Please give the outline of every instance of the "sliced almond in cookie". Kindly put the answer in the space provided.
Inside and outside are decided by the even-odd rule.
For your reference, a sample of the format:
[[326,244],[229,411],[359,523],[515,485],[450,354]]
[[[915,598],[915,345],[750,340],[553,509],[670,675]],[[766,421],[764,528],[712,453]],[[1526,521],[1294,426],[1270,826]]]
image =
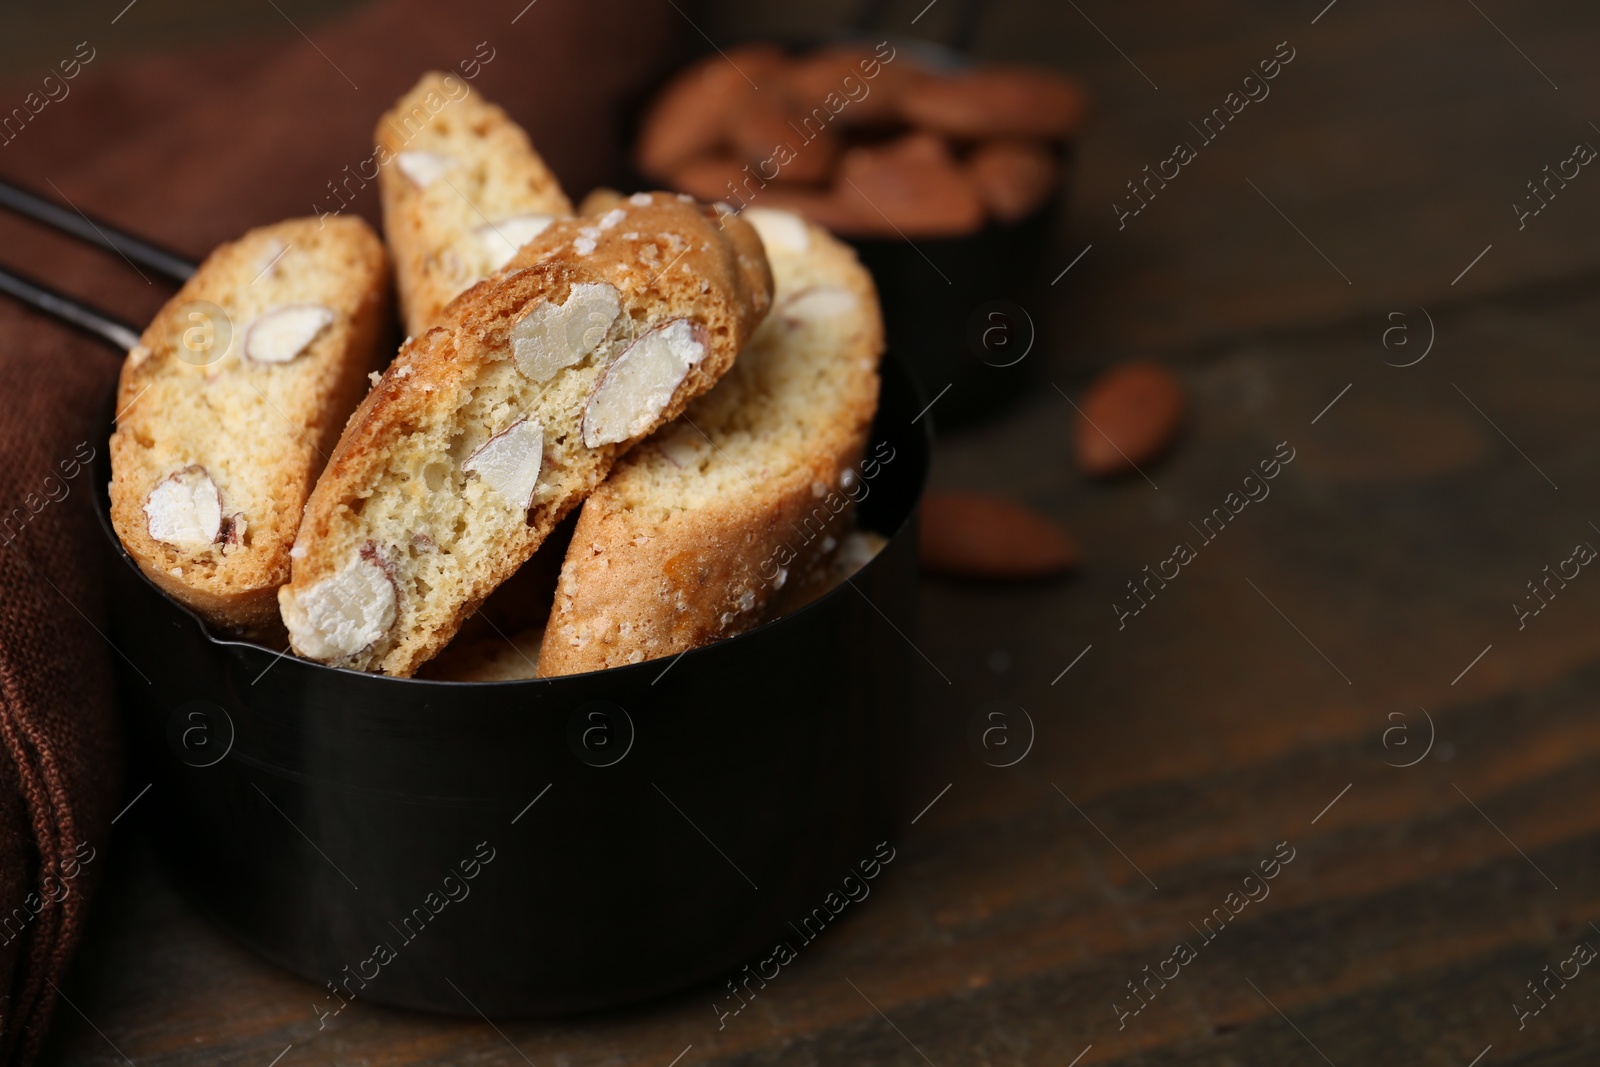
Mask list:
[[519,369],[535,382],[547,381],[563,368],[578,363],[597,348],[620,313],[621,305],[617,288],[605,283],[572,284],[566,301],[559,305],[543,300],[520,319],[511,331],[513,353]]
[[583,422],[584,444],[590,448],[626,441],[643,433],[654,425],[688,372],[705,355],[707,340],[704,328],[681,318],[656,328],[640,337],[612,363],[585,407]]
[[280,596],[282,616],[297,651],[323,660],[355,655],[373,644],[393,626],[398,609],[394,581],[369,544],[341,569],[296,594]]
[[841,286],[823,285],[802,290],[782,302],[775,310],[774,315],[781,318],[786,324],[797,327],[812,323],[824,323],[841,316],[853,314],[859,306],[859,301],[855,293]]
[[247,330],[244,343],[244,353],[248,359],[263,363],[287,363],[299,356],[335,319],[334,311],[320,305],[302,304],[275,308],[257,317]]
[[710,450],[709,444],[704,437],[691,427],[685,424],[678,427],[670,433],[663,433],[657,442],[657,446],[670,463],[681,469],[697,467],[702,459]]
[[741,215],[756,229],[769,253],[805,253],[810,243],[806,225],[803,219],[791,212],[759,207],[751,207]]
[[1020,503],[988,494],[965,492],[927,492],[922,503],[920,553],[923,568],[951,576],[1014,581],[1054,576],[1077,568],[1081,555],[1075,542],[1060,524]]
[[554,217],[547,214],[523,214],[509,217],[477,228],[474,232],[486,252],[491,269],[497,271],[506,265],[521,247],[536,237],[554,221]]
[[429,151],[415,150],[398,153],[395,160],[401,171],[415,184],[419,187],[425,188],[444,175],[456,161],[452,156]]
[[221,493],[203,466],[192,465],[173,473],[156,485],[147,498],[144,507],[149,535],[156,540],[177,547],[206,547],[217,541],[222,525]]
[[531,505],[533,494],[542,466],[544,433],[541,425],[524,417],[491,438],[461,465],[465,471],[476,473],[482,481],[519,509],[525,510]]

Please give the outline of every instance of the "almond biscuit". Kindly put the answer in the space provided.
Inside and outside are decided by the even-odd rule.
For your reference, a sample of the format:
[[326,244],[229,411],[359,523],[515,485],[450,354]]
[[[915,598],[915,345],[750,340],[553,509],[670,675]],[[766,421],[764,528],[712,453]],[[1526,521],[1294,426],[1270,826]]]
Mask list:
[[775,307],[727,376],[672,423],[628,454],[585,503],[570,543],[537,664],[542,676],[585,672],[670,655],[745,631],[764,621],[774,595],[790,581],[803,582],[850,528],[851,504],[865,492],[857,467],[877,404],[883,329],[872,279],[849,247],[790,212],[751,207],[744,215],[762,235],[775,280]]
[[124,363],[118,388],[117,427],[111,439],[111,518],[122,544],[153,582],[216,625],[249,631],[271,623],[276,617],[276,589],[290,578],[290,550],[306,498],[388,342],[389,267],[378,237],[359,218],[293,220],[261,228],[218,248],[154,319]]
[[551,221],[572,215],[572,206],[524,131],[498,107],[485,101],[456,76],[431,72],[381,117],[374,133],[385,233],[395,264],[402,316],[409,334],[417,337],[433,324],[449,300],[501,268]]
[[473,287],[448,306],[436,326],[408,343],[352,418],[305,511],[290,584],[280,591],[280,608],[294,648],[303,656],[346,667],[408,676],[443,647],[489,593],[527,560],[561,518],[599,485],[619,456],[717,382],[768,310],[772,282],[760,240],[749,224],[674,194],[637,194],[599,217],[555,222],[512,260],[505,271]]

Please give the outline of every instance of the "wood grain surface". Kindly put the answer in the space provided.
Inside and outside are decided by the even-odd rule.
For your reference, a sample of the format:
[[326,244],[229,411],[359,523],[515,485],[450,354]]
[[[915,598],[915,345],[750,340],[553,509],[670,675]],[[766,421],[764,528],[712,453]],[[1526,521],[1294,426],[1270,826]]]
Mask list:
[[[1597,340],[1600,336],[1600,174],[1585,171],[1520,230],[1511,204],[1580,140],[1598,144],[1600,8],[1567,0],[1529,6],[1489,0],[1077,3],[995,0],[974,46],[982,57],[1054,64],[1081,75],[1097,101],[1054,260],[1033,308],[1046,340],[1028,358],[1034,384],[1001,419],[940,437],[934,484],[1015,496],[1068,524],[1087,559],[1077,579],[1018,588],[928,581],[922,599],[918,727],[905,736],[898,859],[870,897],[720,1031],[707,987],[627,1011],[549,1023],[448,1019],[356,1004],[320,1033],[311,1006],[321,992],[235,946],[172,890],[150,858],[137,808],[122,822],[90,936],[65,991],[48,1061],[63,1064],[657,1065],[1410,1065],[1593,1064],[1600,1055],[1600,975],[1579,971],[1534,1017],[1528,988],[1600,928],[1600,575],[1585,570],[1519,629],[1526,584],[1600,534]],[[1135,355],[1174,365],[1193,401],[1186,438],[1148,477],[1091,485],[1073,472],[1067,401],[1101,365]],[[1264,100],[1250,105],[1122,230],[1111,205],[1282,41],[1296,49]],[[998,769],[968,743],[968,721],[990,700],[1027,710],[1035,736],[1025,759]],[[693,14],[713,40],[816,29],[810,4],[774,11],[723,0]],[[1284,441],[1295,453],[1270,490],[1206,543],[1191,529]],[[1120,628],[1112,604],[1183,540],[1198,556]],[[1279,848],[1294,857],[1212,937],[1197,930]],[[891,8],[899,31],[941,33],[959,5],[915,3]],[[1175,978],[1130,992],[1183,942],[1194,952]]]

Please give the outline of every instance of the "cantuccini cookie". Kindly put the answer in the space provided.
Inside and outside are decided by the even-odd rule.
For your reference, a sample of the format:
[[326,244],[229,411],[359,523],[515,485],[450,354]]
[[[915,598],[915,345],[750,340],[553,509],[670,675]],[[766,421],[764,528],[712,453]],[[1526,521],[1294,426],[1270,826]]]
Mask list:
[[385,234],[394,258],[403,320],[410,335],[419,336],[434,324],[448,301],[502,267],[551,221],[572,215],[572,206],[525,133],[502,109],[484,100],[456,76],[431,72],[381,117],[375,131]]
[[872,279],[847,246],[790,212],[751,208],[742,214],[762,235],[775,278],[775,307],[727,376],[683,415],[628,454],[584,504],[566,558],[537,665],[542,676],[586,672],[669,655],[747,630],[762,621],[777,590],[818,570],[828,550],[850,530],[847,511],[862,486],[854,466],[861,457],[879,396],[877,366],[883,347],[882,323]]
[[122,544],[153,582],[215,624],[249,630],[274,622],[277,589],[290,578],[290,551],[305,500],[388,342],[390,276],[383,247],[368,226],[356,218],[294,220],[263,227],[217,249],[155,318],[124,362],[119,384],[117,427],[111,439],[111,519]]
[[409,342],[352,418],[307,506],[296,547],[292,581],[280,591],[280,605],[295,651],[335,665],[408,676],[445,645],[482,600],[529,558],[559,520],[599,485],[619,456],[711,387],[731,366],[771,304],[772,282],[760,239],[746,222],[675,194],[636,194],[600,217],[557,221],[517,254],[504,271],[456,298],[433,329]]

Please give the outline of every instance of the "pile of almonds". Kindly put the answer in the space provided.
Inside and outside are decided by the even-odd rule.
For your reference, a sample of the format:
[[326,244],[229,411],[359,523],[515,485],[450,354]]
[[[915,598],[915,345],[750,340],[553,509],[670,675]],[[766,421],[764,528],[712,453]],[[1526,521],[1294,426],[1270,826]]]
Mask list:
[[[996,495],[929,491],[921,508],[921,563],[925,570],[954,577],[1009,581],[1045,578],[1075,570],[1081,557],[1075,542],[1061,524],[1021,504]],[[1170,447],[1184,423],[1186,404],[1181,386],[1170,370],[1150,362],[1128,362],[1109,369],[1082,394],[1073,430],[1074,454],[1080,470],[1093,478],[1130,475],[1157,459]]]
[[1058,187],[1060,146],[1078,131],[1084,111],[1084,96],[1077,84],[1060,74],[1017,67],[976,67],[948,75],[925,69],[886,43],[873,48],[835,46],[793,58],[773,44],[753,44],[712,55],[680,72],[656,97],[643,119],[635,162],[644,175],[704,200],[796,210],[841,235],[856,237],[956,237],[976,231],[989,220],[1013,224],[1041,209]]

